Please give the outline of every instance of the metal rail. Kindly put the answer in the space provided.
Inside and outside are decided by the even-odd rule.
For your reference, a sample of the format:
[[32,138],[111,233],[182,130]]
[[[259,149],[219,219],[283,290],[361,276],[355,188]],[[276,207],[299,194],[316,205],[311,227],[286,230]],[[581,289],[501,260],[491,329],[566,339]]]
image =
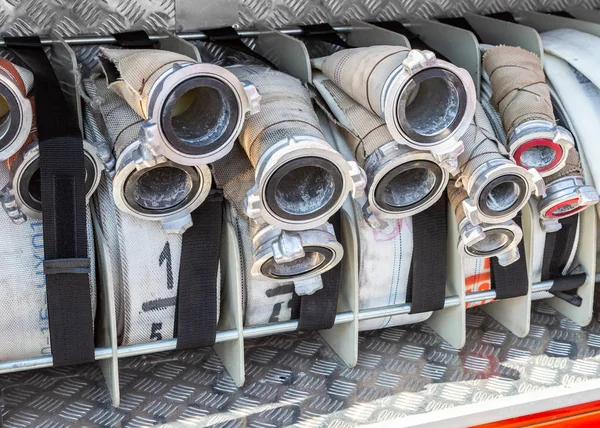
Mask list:
[[[99,35],[81,35],[83,36],[65,37],[62,39],[68,44],[73,46],[80,45],[92,45],[115,44],[117,41],[113,36],[109,35],[97,36]],[[274,30],[261,30],[251,29],[249,30],[241,30],[237,31],[238,35],[243,38],[254,38],[271,33]],[[174,33],[179,37],[185,40],[196,40],[200,41],[207,40],[207,36],[201,31],[189,32]],[[289,35],[300,36],[304,33],[302,29],[298,27],[276,29],[280,32]],[[341,26],[332,26],[335,31],[341,33],[347,33],[352,31],[354,27],[347,25]],[[42,45],[51,45],[56,39],[47,36],[41,38]],[[165,37],[158,34],[149,35],[150,40],[157,41]],[[0,39],[0,47],[5,47],[5,41]]]
[[[176,350],[177,339],[166,340],[134,345],[122,346],[117,348],[117,358],[125,358],[159,352]],[[248,327],[241,332],[244,339],[249,339],[296,331],[298,327],[298,320]],[[51,356],[46,356],[19,360],[0,362],[0,374],[40,368],[52,367],[53,361]],[[357,315],[358,321],[363,321],[410,313],[411,303],[406,303],[391,306],[361,310]],[[481,292],[466,294],[464,303],[472,303],[496,299],[495,289]],[[217,332],[216,343],[220,343],[239,339],[239,332],[234,329]],[[354,315],[350,310],[336,314],[335,325],[354,322]],[[103,347],[95,349],[95,360],[109,359],[113,356],[111,347]],[[554,282],[550,280],[537,283],[532,285],[532,293],[550,290]],[[445,299],[444,308],[459,306],[461,302],[459,296],[450,296]]]

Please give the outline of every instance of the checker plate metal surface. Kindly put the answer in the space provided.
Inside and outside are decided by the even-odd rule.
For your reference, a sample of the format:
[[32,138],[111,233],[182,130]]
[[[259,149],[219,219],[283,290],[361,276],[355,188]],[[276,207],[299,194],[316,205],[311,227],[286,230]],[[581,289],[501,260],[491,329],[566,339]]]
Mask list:
[[0,0],[0,32],[15,35],[39,33],[47,34],[54,31],[64,36],[70,36],[89,33],[105,34],[132,29],[145,29],[151,31],[163,28],[182,30],[194,30],[199,27],[237,24],[242,27],[265,25],[280,27],[296,23],[314,23],[326,21],[340,23],[354,19],[373,20],[440,16],[445,15],[457,16],[469,11],[480,13],[488,13],[506,10],[561,10],[570,6],[596,7],[600,5],[600,0],[488,0],[401,0],[249,0],[204,0]]
[[342,427],[386,420],[578,382],[600,377],[600,321],[597,315],[589,327],[580,328],[541,301],[533,305],[531,332],[526,338],[517,338],[479,309],[468,310],[467,342],[463,350],[453,349],[424,324],[361,333],[359,362],[355,368],[347,368],[317,334],[288,334],[246,341],[246,384],[238,389],[212,350],[162,353],[121,360],[120,376],[122,396],[120,408],[113,408],[99,368],[95,365],[17,373],[0,377],[5,427],[43,426],[48,427],[77,426],[123,426],[138,427],[159,424],[170,426],[278,427],[293,424],[304,427],[331,426]]

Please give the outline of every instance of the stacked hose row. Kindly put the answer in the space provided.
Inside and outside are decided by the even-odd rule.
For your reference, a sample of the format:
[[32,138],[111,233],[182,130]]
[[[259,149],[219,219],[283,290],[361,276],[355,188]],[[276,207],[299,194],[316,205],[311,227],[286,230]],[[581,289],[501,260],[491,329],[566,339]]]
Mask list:
[[[492,256],[504,267],[524,257],[517,248],[524,236],[517,218],[528,202],[535,210],[541,231],[554,234],[563,226],[560,221],[599,201],[596,189],[586,184],[569,122],[572,106],[565,105],[564,96],[552,96],[539,57],[518,47],[484,46],[482,100],[478,103],[474,84],[468,72],[428,51],[395,46],[373,46],[342,49],[328,56],[311,59],[313,79],[305,83],[270,66],[242,65],[222,67],[167,50],[100,48],[97,68],[81,82],[84,108],[86,187],[90,207],[88,232],[93,253],[92,212],[109,251],[110,276],[117,289],[115,298],[120,346],[177,337],[177,303],[185,242],[205,206],[225,196],[224,218],[236,230],[241,258],[245,326],[298,319],[299,301],[331,285],[327,275],[340,270],[345,253],[339,219],[341,209],[353,218],[357,241],[360,310],[407,303],[416,247],[415,218],[431,213],[435,206],[450,204],[459,234],[458,250],[467,271],[489,269]],[[3,59],[0,63],[0,157],[3,163],[0,201],[7,215],[3,220],[12,266],[0,278],[19,294],[18,284],[34,280],[14,272],[35,273],[30,260],[21,260],[13,254],[32,254],[30,233],[41,216],[40,177],[31,72]],[[422,321],[429,317],[432,310],[360,323],[362,331]],[[22,346],[6,359],[35,356],[37,351]],[[39,291],[30,302],[24,298],[24,305],[43,305]],[[220,278],[217,282],[217,323],[220,309]],[[91,291],[95,293],[95,274],[90,274]],[[553,80],[554,90],[560,94],[560,82]]]

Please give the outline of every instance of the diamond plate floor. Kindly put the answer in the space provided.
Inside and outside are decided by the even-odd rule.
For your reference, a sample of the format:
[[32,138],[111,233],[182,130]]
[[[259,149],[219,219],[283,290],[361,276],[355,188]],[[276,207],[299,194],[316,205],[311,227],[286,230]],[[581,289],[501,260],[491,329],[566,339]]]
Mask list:
[[291,334],[246,341],[246,385],[238,389],[212,350],[163,353],[122,360],[120,370],[122,401],[120,408],[111,408],[109,394],[98,366],[92,365],[17,373],[0,377],[5,427],[121,426],[134,427],[157,425],[177,426],[274,427],[296,424],[303,427],[324,426],[353,426],[497,398],[600,377],[600,321],[598,315],[587,328],[580,328],[542,302],[534,303],[530,335],[520,340],[478,309],[468,310],[467,344],[463,350],[454,350],[423,324],[377,331],[361,334],[359,363],[354,369],[347,368],[316,334]]

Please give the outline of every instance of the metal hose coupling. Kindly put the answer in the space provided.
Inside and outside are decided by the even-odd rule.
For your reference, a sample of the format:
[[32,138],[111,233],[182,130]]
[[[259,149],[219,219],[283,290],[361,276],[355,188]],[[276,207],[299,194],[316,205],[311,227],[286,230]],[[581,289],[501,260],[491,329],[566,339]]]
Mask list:
[[481,223],[496,224],[503,223],[513,218],[524,207],[532,193],[539,197],[545,192],[544,181],[535,169],[528,170],[515,164],[507,158],[507,152],[504,147],[496,138],[491,125],[481,105],[477,104],[477,108],[472,121],[463,137],[465,150],[459,158],[460,168],[460,173],[456,180],[455,185],[463,188],[468,196],[462,200],[461,204],[465,214],[471,224],[476,225]]
[[343,256],[343,248],[336,238],[332,224],[326,223],[303,231],[287,231],[265,223],[259,224],[251,219],[239,217],[244,214],[244,197],[254,184],[254,170],[242,148],[236,144],[228,155],[213,164],[213,173],[217,186],[223,189],[224,195],[231,205],[238,223],[244,223],[243,240],[252,240],[248,252],[252,255],[250,272],[253,277],[273,281],[294,283],[296,293],[300,295],[311,294],[322,287],[320,275],[337,265]]
[[460,138],[467,128],[475,111],[476,91],[472,79],[467,71],[448,62],[439,59],[431,52],[395,46],[373,46],[342,50],[326,57],[312,59],[311,64],[351,97],[384,120],[393,139],[415,149],[432,151],[438,162],[453,175],[457,170],[457,157],[464,150]]
[[[5,162],[10,171],[10,181],[0,191],[0,204],[13,222],[18,224],[24,222],[29,218],[42,219],[41,182],[39,142],[35,141],[22,148],[10,161]],[[85,178],[86,202],[91,198],[98,186],[104,166],[95,147],[83,139]]]
[[326,223],[312,229],[294,232],[281,230],[268,224],[258,224],[250,220],[249,226],[253,249],[253,261],[251,272],[253,276],[260,277],[279,282],[293,282],[296,294],[301,295],[309,295],[322,288],[323,284],[319,276],[338,264],[341,260],[344,253],[342,245],[336,239],[334,228],[330,223]]
[[564,167],[569,152],[574,146],[573,136],[568,130],[556,124],[549,91],[540,59],[533,53],[518,47],[506,46],[497,46],[488,50],[483,57],[483,65],[490,79],[493,93],[491,102],[501,115],[503,126],[507,136],[507,144],[510,156],[518,165],[528,169],[533,167],[543,176],[550,176]]
[[160,221],[165,232],[181,234],[192,225],[191,212],[205,200],[210,190],[212,182],[211,174],[207,165],[188,166],[175,162],[162,155],[155,157],[153,164],[148,164],[147,159],[140,155],[140,146],[139,133],[143,120],[125,101],[107,86],[105,79],[97,78],[92,81],[96,88],[94,102],[100,109],[116,161],[113,184],[113,197],[116,206],[122,211],[147,221]]
[[6,160],[13,156],[25,145],[31,141],[30,136],[34,122],[33,117],[33,101],[30,93],[33,87],[33,74],[29,70],[14,64],[4,58],[0,58],[0,161]]
[[255,170],[255,185],[246,195],[244,212],[251,218],[260,223],[267,223],[284,230],[301,230],[314,228],[326,222],[334,213],[338,211],[349,194],[355,199],[363,194],[365,183],[364,171],[354,162],[347,160],[325,139],[307,89],[297,79],[283,73],[259,66],[240,66],[229,68],[239,78],[253,83],[262,94],[261,111],[247,119],[240,136],[240,142]]
[[546,232],[554,232],[560,230],[562,226],[558,220],[578,213],[586,208],[599,202],[599,196],[597,190],[592,186],[586,185],[579,157],[576,150],[572,149],[569,153],[565,166],[558,172],[546,178],[546,192],[545,196],[539,199],[537,206],[540,216],[540,224],[542,229]]
[[346,130],[343,140],[345,146],[342,151],[357,160],[358,164],[365,169],[367,180],[365,191],[365,197],[358,200],[361,205],[363,215],[371,227],[380,229],[386,227],[388,221],[414,215],[430,207],[442,196],[449,179],[449,172],[440,166],[431,152],[412,149],[395,141],[381,119],[370,111],[361,106],[321,73],[314,73],[313,83],[329,107],[329,111],[334,115],[338,123]]
[[455,214],[459,232],[458,250],[462,257],[469,258],[484,258],[497,257],[499,264],[505,266],[512,264],[520,258],[518,246],[523,237],[523,233],[521,229],[512,219],[496,224],[483,223],[476,225],[470,222],[465,212],[463,203],[468,197],[466,191],[451,181],[448,187],[448,195],[451,206]]
[[242,128],[246,116],[258,112],[260,108],[260,95],[252,84],[241,81],[225,68],[212,64],[199,63],[184,55],[162,50],[133,50],[100,48],[100,58],[110,88],[120,95],[143,120],[140,129],[139,145],[134,156],[147,165],[154,167],[162,156],[180,165],[191,166],[210,163],[222,157],[230,151]]

